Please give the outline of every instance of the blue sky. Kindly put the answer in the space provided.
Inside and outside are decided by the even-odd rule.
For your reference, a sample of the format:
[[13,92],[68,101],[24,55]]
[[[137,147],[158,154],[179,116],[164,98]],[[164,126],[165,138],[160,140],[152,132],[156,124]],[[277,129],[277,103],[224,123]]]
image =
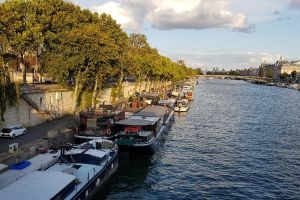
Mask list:
[[83,7],[99,13],[104,12],[111,14],[122,26],[128,33],[135,32],[142,33],[146,35],[151,46],[157,48],[162,55],[169,57],[175,61],[183,58],[189,66],[206,68],[210,69],[214,67],[229,69],[256,67],[262,62],[274,62],[281,57],[291,60],[300,60],[300,0],[69,0]]

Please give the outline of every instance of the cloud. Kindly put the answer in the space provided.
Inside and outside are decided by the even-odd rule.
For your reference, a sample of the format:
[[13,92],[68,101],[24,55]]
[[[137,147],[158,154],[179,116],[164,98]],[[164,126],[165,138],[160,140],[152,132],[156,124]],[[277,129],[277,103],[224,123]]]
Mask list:
[[93,5],[90,9],[99,13],[103,13],[104,12],[111,15],[119,24],[121,24],[124,29],[131,31],[140,31],[143,27],[144,22],[147,14],[149,13],[152,8],[153,10],[153,6],[150,0],[142,1],[144,0],[121,0],[117,1],[109,1],[105,3]]
[[264,62],[270,63],[274,63],[281,57],[278,55],[273,55],[263,52],[259,53],[253,52],[236,52],[224,51],[224,52],[204,54],[200,55],[201,54],[174,54],[169,56],[174,60],[182,59],[183,58],[188,61],[187,65],[194,67],[206,67],[210,70],[210,67],[219,67],[224,68],[227,70],[232,69],[236,69],[254,67],[258,68],[261,63]]
[[292,7],[293,8],[300,9],[300,0],[289,0],[291,8]]
[[157,8],[153,12],[149,13],[148,18],[152,23],[153,27],[164,30],[177,29],[195,29],[218,28],[229,28],[243,32],[251,32],[254,27],[248,24],[246,15],[240,13],[234,14],[228,10],[228,0],[211,0],[193,1],[191,0],[185,3],[186,5],[177,10],[179,3],[172,4],[168,4],[164,7],[157,4]]
[[219,28],[227,28],[241,32],[252,32],[255,30],[255,26],[249,24],[245,14],[239,13],[232,13],[228,8],[230,1],[228,0],[184,0],[186,1],[178,0],[120,0],[118,1],[111,1],[93,6],[92,9],[100,13],[105,12],[111,14],[123,27],[123,28],[131,30],[140,30],[145,24],[149,24],[154,28],[162,30],[183,29],[196,29]]

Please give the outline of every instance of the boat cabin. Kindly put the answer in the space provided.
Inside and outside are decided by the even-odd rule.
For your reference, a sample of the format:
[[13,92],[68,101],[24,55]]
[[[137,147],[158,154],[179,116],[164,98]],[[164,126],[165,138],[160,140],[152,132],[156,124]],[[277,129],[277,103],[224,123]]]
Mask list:
[[155,92],[150,92],[146,93],[143,93],[141,96],[144,102],[145,102],[149,105],[157,105],[158,102],[160,97],[159,98],[159,93]]
[[156,136],[156,134],[158,130],[158,124],[160,124],[160,118],[156,117],[148,117],[136,116],[132,116],[131,118],[118,121],[117,123],[118,125],[122,125],[123,127],[122,131],[120,133],[121,136],[127,136],[133,139],[137,142],[145,142],[150,141],[152,137]]
[[79,123],[78,134],[82,136],[105,136],[114,132],[114,130],[115,122],[121,120],[125,118],[125,111],[105,111],[107,112],[101,111],[103,112],[97,111],[81,111],[79,115],[80,119]]

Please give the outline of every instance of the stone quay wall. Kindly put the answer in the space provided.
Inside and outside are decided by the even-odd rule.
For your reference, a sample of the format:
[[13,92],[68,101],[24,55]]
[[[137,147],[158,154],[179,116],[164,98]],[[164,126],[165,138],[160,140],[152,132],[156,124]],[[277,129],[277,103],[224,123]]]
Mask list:
[[[36,109],[22,98],[21,97],[19,103],[17,106],[10,108],[5,112],[4,117],[5,121],[0,123],[0,127],[8,125],[13,125],[17,124],[25,127],[29,127],[34,126],[53,119],[62,117],[63,116],[72,113],[73,95],[73,91],[68,90],[56,89],[50,89],[36,90],[31,88],[27,91],[23,92],[39,109],[39,110]],[[136,92],[141,92],[143,91],[148,92],[152,90],[160,91],[166,88],[172,84],[172,82],[143,82],[139,83],[133,82],[124,82],[120,90],[118,90],[118,97],[113,97],[112,92],[117,88],[108,88],[101,92],[96,100],[100,103],[110,104],[121,99],[128,99],[130,96],[135,95]]]

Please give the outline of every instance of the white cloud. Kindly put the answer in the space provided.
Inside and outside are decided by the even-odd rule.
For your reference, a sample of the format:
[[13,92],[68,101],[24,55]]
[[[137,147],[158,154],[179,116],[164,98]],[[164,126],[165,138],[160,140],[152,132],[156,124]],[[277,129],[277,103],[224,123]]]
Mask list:
[[152,27],[163,30],[180,29],[195,29],[218,28],[228,28],[243,32],[251,32],[255,27],[252,25],[248,25],[247,18],[243,13],[232,13],[228,8],[230,1],[228,0],[166,0],[120,0],[118,1],[112,1],[102,4],[93,6],[93,9],[100,13],[103,12],[109,13],[114,18],[126,29],[135,30],[141,29],[145,23],[149,23]]
[[108,2],[104,4],[103,4],[100,6],[93,6],[92,9],[93,10],[97,11],[99,13],[107,13],[111,15],[118,23],[122,25],[122,27],[129,30],[133,30],[135,31],[141,29],[141,25],[143,21],[141,18],[135,18],[138,17],[136,13],[132,10],[131,10],[126,6],[122,5],[121,3],[113,2]]

